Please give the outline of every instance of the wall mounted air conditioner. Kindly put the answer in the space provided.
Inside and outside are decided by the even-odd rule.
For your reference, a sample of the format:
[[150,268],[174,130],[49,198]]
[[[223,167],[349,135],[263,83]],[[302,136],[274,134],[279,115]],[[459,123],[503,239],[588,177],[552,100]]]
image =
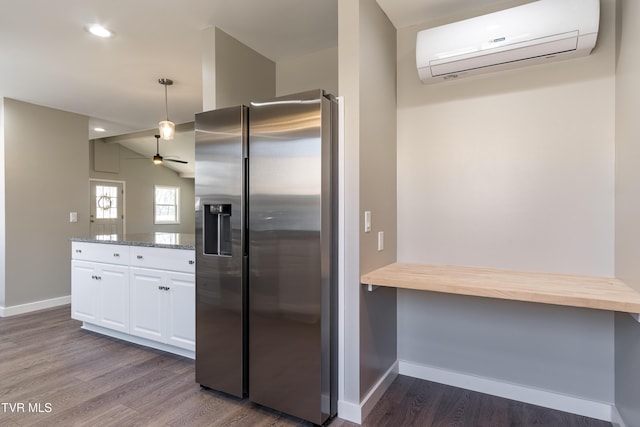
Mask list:
[[423,83],[430,83],[512,68],[588,55],[596,44],[599,25],[600,0],[540,0],[528,4],[473,18],[421,31],[417,34],[416,57],[419,76]]

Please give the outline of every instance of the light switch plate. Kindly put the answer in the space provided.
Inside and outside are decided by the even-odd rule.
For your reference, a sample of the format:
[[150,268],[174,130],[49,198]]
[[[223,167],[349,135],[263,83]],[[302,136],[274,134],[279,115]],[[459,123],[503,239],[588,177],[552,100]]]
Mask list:
[[384,233],[385,232],[381,231],[379,232],[378,233],[378,251],[383,251],[384,247]]
[[77,212],[70,212],[69,217],[69,222],[74,223],[78,222],[78,216]]
[[371,232],[371,211],[365,211],[364,214],[364,232],[366,233]]

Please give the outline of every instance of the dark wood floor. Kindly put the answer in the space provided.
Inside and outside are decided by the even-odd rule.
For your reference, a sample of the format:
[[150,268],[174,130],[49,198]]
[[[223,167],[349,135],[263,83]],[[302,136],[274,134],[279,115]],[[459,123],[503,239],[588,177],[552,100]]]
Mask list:
[[[70,310],[68,306],[39,312],[0,319],[0,426],[235,426],[307,426],[311,424],[220,393],[202,390],[194,381],[194,364],[191,360],[123,342],[80,330],[80,323],[70,319]],[[418,426],[499,427],[503,426],[604,427],[612,424],[407,377],[399,376],[363,424],[370,427],[389,426]],[[350,427],[356,425],[340,419],[331,421],[330,427]]]
[[611,423],[566,413],[520,402],[404,376],[398,376],[362,426],[442,426],[471,427],[512,427],[529,426],[568,427],[610,427]]

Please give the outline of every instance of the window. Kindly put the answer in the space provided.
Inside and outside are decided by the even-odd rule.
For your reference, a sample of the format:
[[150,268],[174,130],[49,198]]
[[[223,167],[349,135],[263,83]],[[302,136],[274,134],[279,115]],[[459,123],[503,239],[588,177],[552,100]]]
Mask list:
[[179,187],[160,186],[156,184],[155,188],[154,211],[155,224],[179,224]]

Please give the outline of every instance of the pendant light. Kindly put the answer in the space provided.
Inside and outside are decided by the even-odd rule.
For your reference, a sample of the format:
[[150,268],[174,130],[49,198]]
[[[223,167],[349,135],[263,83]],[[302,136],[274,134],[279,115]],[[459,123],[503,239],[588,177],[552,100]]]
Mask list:
[[168,115],[167,87],[173,84],[173,80],[166,78],[162,78],[157,81],[164,86],[165,96],[165,107],[166,119],[159,122],[159,131],[160,135],[163,140],[173,140],[175,133],[175,124],[169,120]]

